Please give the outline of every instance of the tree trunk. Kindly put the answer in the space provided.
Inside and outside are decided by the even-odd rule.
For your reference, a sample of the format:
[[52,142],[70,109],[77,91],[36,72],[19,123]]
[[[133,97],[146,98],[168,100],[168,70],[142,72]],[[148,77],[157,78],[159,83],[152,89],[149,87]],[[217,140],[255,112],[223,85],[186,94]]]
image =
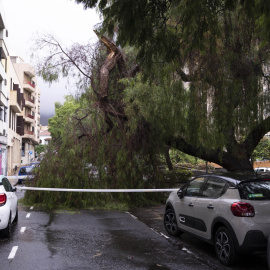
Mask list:
[[205,149],[204,147],[196,146],[190,144],[183,138],[176,138],[171,137],[166,143],[171,146],[185,153],[202,159],[211,162],[215,163],[221,166],[230,172],[242,172],[244,171],[253,172],[253,167],[250,161],[250,153],[248,148],[245,144],[241,145],[240,144],[232,148],[230,152],[229,151],[210,149]]
[[169,170],[172,171],[173,169],[173,165],[170,158],[169,151],[171,147],[170,146],[166,146],[165,153],[165,157],[167,165]]
[[232,155],[228,155],[227,157],[223,158],[223,159],[219,164],[224,168],[230,172],[243,172],[245,171],[250,172],[254,172],[252,164],[249,158],[237,158]]

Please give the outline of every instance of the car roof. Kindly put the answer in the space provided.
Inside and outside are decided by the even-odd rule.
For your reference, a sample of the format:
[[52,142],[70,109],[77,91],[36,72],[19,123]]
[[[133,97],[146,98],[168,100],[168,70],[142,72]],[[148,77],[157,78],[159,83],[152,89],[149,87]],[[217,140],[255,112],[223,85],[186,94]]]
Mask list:
[[269,172],[267,173],[258,174],[250,172],[245,172],[241,173],[219,173],[207,174],[203,174],[197,177],[203,176],[210,177],[216,177],[221,178],[227,182],[232,184],[237,185],[242,182],[245,181],[256,181],[266,179],[264,178],[270,179],[270,175]]

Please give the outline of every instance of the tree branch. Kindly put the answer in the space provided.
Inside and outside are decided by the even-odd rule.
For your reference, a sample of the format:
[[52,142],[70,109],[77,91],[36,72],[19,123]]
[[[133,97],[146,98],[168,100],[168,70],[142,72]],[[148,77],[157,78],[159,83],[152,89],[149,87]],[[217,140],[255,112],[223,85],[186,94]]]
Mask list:
[[243,147],[247,149],[246,151],[251,155],[256,147],[257,145],[264,136],[266,133],[270,131],[270,117],[265,118],[260,124],[256,125],[250,132],[243,143],[242,144]]

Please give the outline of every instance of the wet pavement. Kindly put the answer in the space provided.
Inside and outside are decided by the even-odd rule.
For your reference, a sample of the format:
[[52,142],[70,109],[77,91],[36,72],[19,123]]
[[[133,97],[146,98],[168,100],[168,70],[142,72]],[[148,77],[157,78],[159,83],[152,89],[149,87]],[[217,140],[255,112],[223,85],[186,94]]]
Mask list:
[[[13,236],[9,239],[0,239],[0,245],[1,269],[18,270],[63,270],[110,269],[123,270],[127,269],[142,270],[179,270],[177,269],[190,270],[209,269],[209,267],[200,261],[194,260],[193,256],[177,248],[169,243],[166,239],[155,232],[142,222],[136,219],[128,213],[115,211],[84,211],[74,212],[68,211],[46,212],[20,206],[19,217],[19,222],[13,229]],[[15,245],[17,248],[16,256],[12,259],[8,259],[9,252]],[[26,228],[23,233],[21,228]]]
[[[268,270],[266,255],[261,254],[241,256],[237,265],[231,268],[226,267],[220,264],[215,255],[214,247],[185,233],[180,237],[169,237],[163,225],[163,217],[165,209],[165,201],[164,204],[150,207],[135,208],[126,213],[114,211],[81,211],[77,212],[63,211],[48,212],[35,210],[20,205],[19,222],[14,229],[14,235],[10,240],[0,239],[0,258],[7,258],[9,250],[14,246],[19,246],[15,260],[2,260],[0,269],[45,270],[55,269],[59,270],[74,269],[142,269],[150,270],[197,269],[219,269],[250,270],[257,269]],[[23,191],[17,191],[17,197],[23,197]],[[28,212],[32,214],[30,219],[25,218]],[[24,226],[26,229],[25,233],[19,232]]]

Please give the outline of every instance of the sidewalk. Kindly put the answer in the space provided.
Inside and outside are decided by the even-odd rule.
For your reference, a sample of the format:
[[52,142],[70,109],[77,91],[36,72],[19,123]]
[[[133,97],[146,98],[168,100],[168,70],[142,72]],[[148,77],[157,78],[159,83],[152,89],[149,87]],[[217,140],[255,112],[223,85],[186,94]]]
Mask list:
[[165,201],[164,204],[156,206],[145,207],[135,208],[131,209],[129,212],[147,225],[151,228],[159,232],[166,233],[163,223],[163,218],[165,211]]

